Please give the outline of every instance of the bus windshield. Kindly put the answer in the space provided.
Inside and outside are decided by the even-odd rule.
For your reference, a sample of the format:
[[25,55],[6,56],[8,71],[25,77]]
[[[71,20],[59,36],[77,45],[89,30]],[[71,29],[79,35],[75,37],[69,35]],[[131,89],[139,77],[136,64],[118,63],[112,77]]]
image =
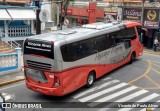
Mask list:
[[27,39],[26,41],[25,39],[24,48],[24,54],[33,55],[41,56],[44,57],[52,59],[54,59],[54,45],[50,44],[52,43],[47,41],[31,40]]

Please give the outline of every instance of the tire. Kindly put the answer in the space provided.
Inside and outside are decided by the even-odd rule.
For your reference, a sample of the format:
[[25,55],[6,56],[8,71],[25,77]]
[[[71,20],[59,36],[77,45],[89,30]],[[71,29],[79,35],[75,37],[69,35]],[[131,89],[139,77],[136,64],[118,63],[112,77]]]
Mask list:
[[90,72],[88,75],[87,80],[87,85],[85,86],[89,87],[93,86],[95,79],[95,73],[94,72]]
[[135,58],[134,54],[132,53],[129,64],[132,64]]

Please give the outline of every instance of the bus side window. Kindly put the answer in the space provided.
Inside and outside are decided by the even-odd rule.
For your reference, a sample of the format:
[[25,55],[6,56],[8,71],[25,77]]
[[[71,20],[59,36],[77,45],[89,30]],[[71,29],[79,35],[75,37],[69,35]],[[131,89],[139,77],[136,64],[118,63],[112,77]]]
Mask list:
[[96,43],[96,48],[98,52],[103,51],[107,49],[107,42],[106,35],[101,35],[95,39]]
[[81,41],[81,43],[80,43],[82,47],[81,51],[82,55],[79,59],[85,57],[86,57],[95,53],[94,51],[95,49],[95,41],[92,39],[89,39]]
[[81,48],[80,52],[81,50],[80,54],[81,54],[79,58],[82,58],[87,56],[88,54],[88,48],[85,42],[84,42],[80,44]]
[[134,27],[130,28],[128,28],[125,30],[125,34],[127,39],[132,39],[130,40],[136,39],[136,35]]
[[106,49],[109,49],[111,47],[109,39],[109,34],[106,34]]
[[87,50],[89,56],[90,55],[91,55],[96,53],[95,49],[96,51],[96,45],[95,45],[96,43],[95,39],[90,39],[87,41],[86,42],[88,48],[88,52]]
[[79,43],[75,43],[77,44],[72,45],[73,49],[69,51],[71,51],[73,55],[73,57],[74,59],[72,60],[76,60],[84,55],[82,54],[83,46],[83,45]]
[[130,27],[132,28],[128,28],[120,30],[119,34],[119,38],[124,39],[128,39],[132,40],[136,38],[136,33],[134,29],[134,27]]
[[64,61],[68,61],[68,56],[67,45],[62,45],[61,48],[62,57]]
[[142,27],[141,26],[137,26],[136,28],[138,33],[139,40],[142,44],[143,40],[142,37],[143,36]]
[[76,60],[80,57],[78,56],[81,56],[80,46],[76,43],[70,43],[72,44],[68,44],[61,46],[61,50],[62,56],[64,61],[69,62]]
[[121,32],[119,31],[116,32],[115,41],[116,45],[120,45],[118,44],[122,43],[121,34]]
[[108,39],[107,39],[109,46],[109,48],[114,47],[116,45],[115,40],[115,34],[113,33],[109,33],[108,35]]
[[117,32],[116,41],[117,44],[124,43],[125,47],[126,48],[130,48],[131,46],[131,40],[135,38],[136,37],[135,34],[134,29],[133,31],[130,27],[129,29],[124,29]]

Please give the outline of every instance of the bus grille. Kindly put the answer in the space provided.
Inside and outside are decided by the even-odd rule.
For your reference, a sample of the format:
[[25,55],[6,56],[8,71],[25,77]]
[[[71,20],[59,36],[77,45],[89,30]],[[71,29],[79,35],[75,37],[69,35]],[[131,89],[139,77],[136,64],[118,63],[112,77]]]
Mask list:
[[52,67],[51,64],[49,64],[38,62],[27,60],[27,62],[28,66],[40,69],[49,70],[51,70]]

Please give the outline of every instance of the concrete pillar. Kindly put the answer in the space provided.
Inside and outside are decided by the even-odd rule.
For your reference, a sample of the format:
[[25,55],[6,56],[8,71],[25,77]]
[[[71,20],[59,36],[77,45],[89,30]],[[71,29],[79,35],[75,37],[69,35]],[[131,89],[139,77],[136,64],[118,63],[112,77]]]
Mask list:
[[16,48],[16,52],[18,55],[17,59],[19,60],[17,60],[18,64],[18,71],[20,71],[22,66],[21,62],[22,64],[22,61],[21,48]]
[[4,31],[5,37],[8,37],[8,25],[6,19],[4,22]]
[[31,20],[31,34],[35,33],[34,32],[34,22],[35,21]]
[[59,23],[59,15],[60,11],[59,13],[60,8],[58,4],[57,6],[57,16],[56,14],[57,18],[57,27]]
[[58,25],[57,24],[57,4],[55,3],[51,3],[51,21],[54,21],[54,26]]

